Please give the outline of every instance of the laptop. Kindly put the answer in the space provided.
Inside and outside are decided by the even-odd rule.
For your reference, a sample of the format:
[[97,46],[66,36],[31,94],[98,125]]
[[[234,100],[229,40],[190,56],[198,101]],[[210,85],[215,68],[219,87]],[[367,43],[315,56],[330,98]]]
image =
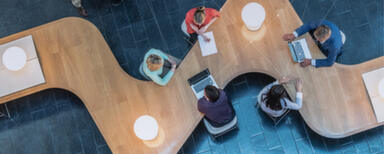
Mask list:
[[305,38],[301,38],[303,39],[296,40],[288,43],[290,52],[291,52],[292,57],[295,62],[299,63],[303,61],[305,59],[312,59],[310,52],[310,51],[306,42]]
[[204,88],[208,85],[212,85],[216,87],[218,87],[214,79],[210,73],[208,69],[206,69],[201,72],[188,79],[188,82],[194,93],[197,99],[199,99],[203,97],[204,95]]

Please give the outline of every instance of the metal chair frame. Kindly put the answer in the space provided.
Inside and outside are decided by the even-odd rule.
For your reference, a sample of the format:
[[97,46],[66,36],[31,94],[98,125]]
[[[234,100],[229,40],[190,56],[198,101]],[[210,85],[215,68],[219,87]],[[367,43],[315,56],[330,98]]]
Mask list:
[[4,117],[11,118],[9,110],[7,106],[7,104],[3,104],[5,108],[5,112],[1,111],[3,112],[0,112],[0,118]]

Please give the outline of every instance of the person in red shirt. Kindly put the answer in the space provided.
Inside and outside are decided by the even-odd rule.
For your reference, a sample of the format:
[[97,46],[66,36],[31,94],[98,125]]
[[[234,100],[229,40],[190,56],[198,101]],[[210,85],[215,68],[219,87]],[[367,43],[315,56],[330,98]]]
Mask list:
[[210,41],[210,39],[204,35],[204,34],[208,28],[220,15],[220,13],[216,10],[212,8],[206,8],[202,6],[203,7],[194,8],[188,11],[186,15],[185,21],[187,26],[187,32],[190,34],[196,34],[201,35],[204,39],[206,41]]

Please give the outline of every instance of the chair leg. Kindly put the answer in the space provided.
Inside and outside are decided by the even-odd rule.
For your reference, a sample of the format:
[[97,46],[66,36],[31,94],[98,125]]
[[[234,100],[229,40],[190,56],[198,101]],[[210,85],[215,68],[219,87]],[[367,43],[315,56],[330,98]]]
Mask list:
[[1,111],[0,113],[0,117],[4,117],[11,118],[10,113],[8,109],[7,104],[4,104],[5,110],[5,112]]
[[194,45],[190,40],[190,38],[184,37],[182,38],[186,41],[188,41],[186,42],[190,44],[189,45],[193,46]]
[[216,142],[216,137],[214,135],[210,134],[210,137],[212,141]]
[[9,119],[10,117],[11,119],[10,113],[8,109],[7,104],[5,104],[6,111]]

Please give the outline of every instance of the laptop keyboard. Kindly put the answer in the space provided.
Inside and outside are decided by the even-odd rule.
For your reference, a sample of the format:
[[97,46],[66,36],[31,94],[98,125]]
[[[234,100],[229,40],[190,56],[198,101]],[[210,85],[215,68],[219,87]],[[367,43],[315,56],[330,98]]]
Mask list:
[[294,47],[297,59],[299,62],[303,60],[305,57],[303,49],[300,42],[295,42],[294,45]]
[[198,93],[198,92],[203,91],[204,88],[208,85],[212,85],[214,84],[212,80],[211,81],[211,77],[208,77],[204,79],[200,81],[200,82],[193,86],[194,90]]

